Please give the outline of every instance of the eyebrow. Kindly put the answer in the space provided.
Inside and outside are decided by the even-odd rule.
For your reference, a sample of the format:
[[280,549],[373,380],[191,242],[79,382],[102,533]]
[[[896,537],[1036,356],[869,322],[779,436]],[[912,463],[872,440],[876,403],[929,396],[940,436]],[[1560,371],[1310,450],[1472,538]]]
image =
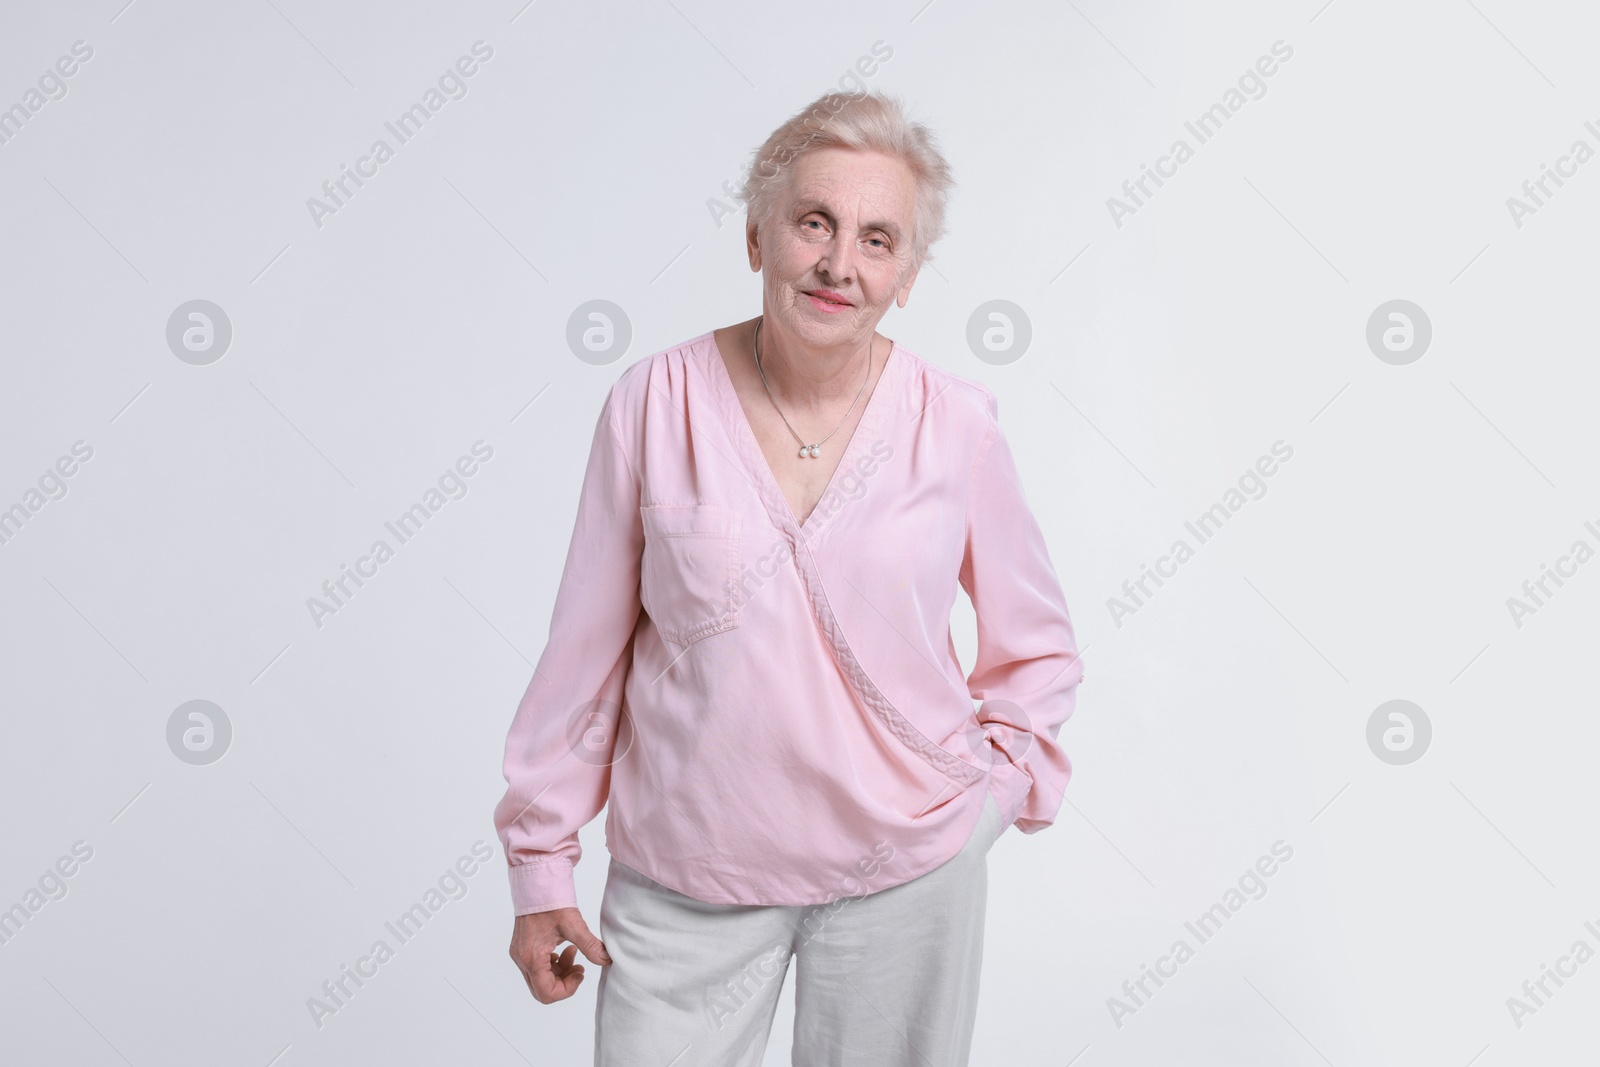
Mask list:
[[[795,203],[795,214],[797,218],[814,211],[822,213],[832,218],[837,217],[832,208],[820,200],[813,198],[803,198]],[[892,222],[886,220],[868,221],[865,228],[882,230],[896,240],[900,239],[902,235],[900,228]]]

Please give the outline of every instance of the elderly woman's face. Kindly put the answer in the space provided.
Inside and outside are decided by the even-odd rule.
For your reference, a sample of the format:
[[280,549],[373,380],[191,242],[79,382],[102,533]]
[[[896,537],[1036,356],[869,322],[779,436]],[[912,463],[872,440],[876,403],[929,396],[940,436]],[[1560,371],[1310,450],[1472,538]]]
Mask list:
[[908,167],[897,159],[879,153],[827,146],[807,152],[795,160],[789,186],[764,227],[746,226],[751,268],[763,270],[764,310],[805,343],[820,346],[867,342],[892,300],[904,307],[917,272],[911,269],[916,179]]

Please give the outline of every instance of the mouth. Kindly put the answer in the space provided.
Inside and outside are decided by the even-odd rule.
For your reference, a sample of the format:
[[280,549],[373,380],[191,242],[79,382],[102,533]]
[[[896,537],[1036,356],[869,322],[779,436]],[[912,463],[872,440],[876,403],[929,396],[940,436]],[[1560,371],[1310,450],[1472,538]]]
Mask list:
[[853,306],[843,295],[831,290],[811,290],[804,293],[818,309],[832,313],[840,312]]

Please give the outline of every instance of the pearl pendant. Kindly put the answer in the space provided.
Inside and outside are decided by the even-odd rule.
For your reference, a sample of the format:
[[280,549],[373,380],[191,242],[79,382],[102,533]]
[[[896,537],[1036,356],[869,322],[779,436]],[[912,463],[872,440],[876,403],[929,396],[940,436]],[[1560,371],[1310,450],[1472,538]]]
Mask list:
[[817,458],[819,446],[814,444],[812,445],[802,445],[799,451],[799,458]]

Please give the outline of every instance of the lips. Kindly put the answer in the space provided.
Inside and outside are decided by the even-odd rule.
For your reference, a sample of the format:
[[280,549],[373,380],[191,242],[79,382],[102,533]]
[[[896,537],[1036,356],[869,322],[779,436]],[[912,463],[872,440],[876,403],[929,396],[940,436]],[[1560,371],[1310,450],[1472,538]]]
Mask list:
[[834,291],[826,290],[811,290],[806,291],[807,295],[826,302],[843,306],[854,306],[840,294]]

